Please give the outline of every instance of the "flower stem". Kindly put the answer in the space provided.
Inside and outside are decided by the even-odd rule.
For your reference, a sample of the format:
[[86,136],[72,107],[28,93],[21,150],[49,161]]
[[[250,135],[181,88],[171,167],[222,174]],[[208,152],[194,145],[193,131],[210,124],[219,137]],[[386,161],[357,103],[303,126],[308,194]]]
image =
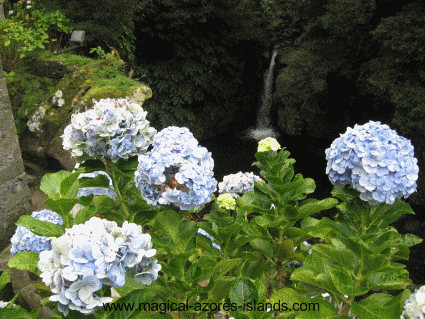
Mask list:
[[125,216],[125,220],[129,221],[127,222],[132,222],[134,217],[130,215],[125,204],[118,186],[119,186],[118,183],[117,178],[115,174],[115,168],[113,163],[111,163],[105,159],[102,159],[102,161],[105,165],[107,172],[111,177],[115,192],[116,192],[119,202],[120,205]]

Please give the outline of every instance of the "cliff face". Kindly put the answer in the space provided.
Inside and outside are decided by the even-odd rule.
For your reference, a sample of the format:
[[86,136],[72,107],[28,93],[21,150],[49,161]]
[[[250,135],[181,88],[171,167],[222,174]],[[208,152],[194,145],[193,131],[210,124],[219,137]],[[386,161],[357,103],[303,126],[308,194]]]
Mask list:
[[27,214],[32,212],[32,206],[21,154],[21,150],[18,142],[18,138],[13,118],[10,102],[3,71],[3,67],[0,60],[0,158],[0,215],[1,219],[0,234],[0,251],[7,247],[10,243],[10,239],[13,235],[16,228],[15,223],[21,215]]

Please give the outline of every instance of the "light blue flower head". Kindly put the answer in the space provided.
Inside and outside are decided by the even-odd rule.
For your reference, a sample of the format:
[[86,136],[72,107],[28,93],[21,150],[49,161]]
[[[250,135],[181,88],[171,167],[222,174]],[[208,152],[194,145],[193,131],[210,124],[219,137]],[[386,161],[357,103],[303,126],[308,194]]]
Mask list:
[[[11,252],[13,256],[20,252],[24,251],[35,252],[39,253],[45,250],[49,250],[52,248],[51,243],[51,237],[42,236],[38,236],[33,233],[25,227],[19,225],[11,239],[12,246],[11,248]],[[58,214],[54,212],[44,209],[45,210],[37,211],[33,212],[31,216],[39,220],[44,221],[50,222],[60,226],[64,223],[63,222],[62,217]]]
[[247,192],[254,190],[254,181],[264,182],[259,176],[255,175],[251,172],[242,173],[241,171],[236,174],[225,175],[222,182],[218,184],[219,188],[219,193],[221,194],[226,193],[230,195],[235,199]]
[[66,316],[71,309],[84,314],[89,314],[100,308],[103,304],[113,301],[108,297],[101,298],[95,294],[104,284],[116,288],[125,285],[126,272],[128,268],[136,268],[138,272],[146,273],[142,280],[144,284],[149,284],[158,277],[158,272],[161,268],[156,259],[151,263],[150,257],[155,256],[156,250],[152,248],[151,237],[147,234],[142,234],[141,226],[125,221],[120,228],[115,222],[93,217],[83,224],[75,225],[70,229],[66,229],[65,234],[52,240],[52,250],[41,252],[37,266],[42,273],[40,277],[54,295],[48,298],[52,301],[58,302],[58,309]]
[[172,204],[183,210],[199,209],[211,200],[212,195],[216,189],[217,183],[213,176],[213,172],[214,162],[206,148],[199,146],[198,142],[186,128],[172,127],[168,127],[157,134],[155,137],[152,150],[145,154],[139,156],[139,164],[135,176],[135,184],[148,204],[155,208],[165,205]]
[[354,128],[348,128],[345,134],[341,134],[326,151],[327,166],[326,171],[332,184],[341,189],[346,184],[352,184],[353,188],[359,191],[361,199],[368,202],[372,205],[385,202],[392,205],[396,198],[407,197],[416,191],[419,168],[417,164],[417,160],[414,156],[414,149],[409,140],[399,135],[387,125],[383,125],[379,122],[371,121],[361,126],[356,124]]
[[153,141],[156,130],[149,126],[149,121],[146,120],[146,113],[139,104],[130,103],[125,99],[102,99],[95,103],[93,108],[83,113],[72,114],[71,119],[71,123],[66,127],[62,136],[63,140],[63,148],[71,151],[72,156],[79,162],[83,161],[88,158],[109,158],[112,162],[116,162],[120,159],[128,159],[129,157],[139,155],[145,152]]

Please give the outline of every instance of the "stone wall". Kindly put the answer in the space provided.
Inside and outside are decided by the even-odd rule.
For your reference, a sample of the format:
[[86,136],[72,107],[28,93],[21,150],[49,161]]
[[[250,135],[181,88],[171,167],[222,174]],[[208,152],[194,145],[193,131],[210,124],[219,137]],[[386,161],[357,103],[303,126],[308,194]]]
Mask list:
[[13,235],[16,228],[15,223],[21,215],[32,213],[32,206],[30,192],[28,187],[20,148],[11,108],[2,64],[0,59],[0,217],[1,221],[0,226],[0,251],[7,247],[10,243],[10,239]]

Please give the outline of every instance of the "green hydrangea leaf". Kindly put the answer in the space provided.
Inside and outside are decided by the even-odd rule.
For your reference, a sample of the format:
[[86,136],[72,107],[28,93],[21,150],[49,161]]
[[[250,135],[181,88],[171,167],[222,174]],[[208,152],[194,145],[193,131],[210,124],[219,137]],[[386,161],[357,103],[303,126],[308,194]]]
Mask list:
[[39,259],[39,254],[34,252],[32,252],[25,251],[19,253],[12,258],[8,263],[8,267],[13,268],[30,271],[38,275],[42,274],[41,273],[37,266]]

